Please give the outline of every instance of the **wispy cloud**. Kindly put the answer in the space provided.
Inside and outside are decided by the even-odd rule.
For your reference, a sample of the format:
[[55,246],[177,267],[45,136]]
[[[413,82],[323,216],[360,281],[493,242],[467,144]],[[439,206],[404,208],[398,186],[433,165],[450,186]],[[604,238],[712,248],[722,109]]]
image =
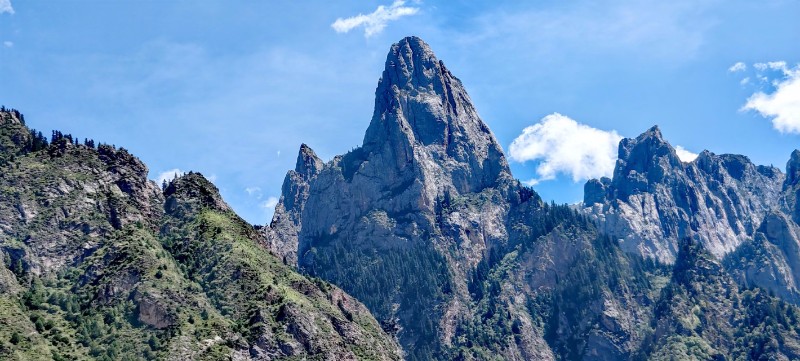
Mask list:
[[[766,63],[757,63],[752,66],[761,72],[769,70],[778,71],[781,75],[778,79],[774,79],[770,84],[774,89],[770,92],[756,92],[748,98],[746,104],[740,109],[744,111],[753,110],[758,112],[762,117],[770,119],[774,128],[782,133],[791,133],[800,134],[800,63],[793,68],[789,68],[784,60]],[[769,79],[766,75],[759,74],[758,78],[763,82]]]
[[536,171],[537,177],[526,182],[531,185],[546,180],[555,179],[558,174],[567,174],[575,181],[612,175],[617,157],[618,142],[623,138],[615,131],[605,131],[582,124],[564,115],[554,113],[543,118],[539,123],[525,128],[521,134],[511,144],[509,150],[510,158],[517,162],[539,161]]
[[0,14],[6,13],[13,14],[15,13],[10,0],[0,0]]
[[738,62],[729,67],[728,71],[733,73],[743,71],[745,71],[747,68],[746,64],[742,62]]
[[786,72],[789,70],[785,61],[776,61],[772,62],[760,63],[756,63],[752,66],[760,71],[772,70],[776,70]]
[[14,46],[14,43],[11,41],[4,41],[3,44],[5,47],[10,48]]
[[261,203],[261,207],[267,210],[272,210],[278,204],[279,200],[278,198],[274,196],[270,196],[268,199]]
[[157,177],[157,184],[160,185],[164,182],[169,182],[173,180],[174,178],[179,177],[187,173],[182,170],[177,168],[174,168],[169,170],[159,173]]
[[698,154],[690,151],[679,145],[675,147],[675,150],[679,158],[684,162],[690,162],[697,158]]
[[404,6],[406,1],[400,0],[396,0],[388,7],[381,5],[373,12],[367,15],[361,14],[346,18],[339,18],[330,26],[338,33],[346,33],[355,28],[363,26],[365,37],[370,37],[383,31],[389,22],[404,16],[415,15],[420,9],[416,7]]
[[254,197],[259,200],[262,196],[262,190],[261,188],[256,186],[251,186],[253,187],[247,187],[246,186],[245,191],[249,196]]

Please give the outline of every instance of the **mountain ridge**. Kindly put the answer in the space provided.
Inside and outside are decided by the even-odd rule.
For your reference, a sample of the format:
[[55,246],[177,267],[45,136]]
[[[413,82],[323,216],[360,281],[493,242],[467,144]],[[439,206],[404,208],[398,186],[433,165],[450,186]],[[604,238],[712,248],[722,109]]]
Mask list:
[[[686,252],[709,254],[718,273],[708,273],[705,282],[728,284],[769,279],[753,269],[742,274],[724,257],[748,242],[765,216],[778,205],[784,174],[773,168],[755,166],[745,157],[704,152],[693,162],[683,163],[655,125],[635,139],[622,139],[614,177],[586,182],[586,206],[583,210],[543,203],[536,193],[513,179],[499,145],[474,110],[462,85],[417,37],[406,38],[391,46],[376,94],[375,109],[362,146],[324,163],[319,174],[299,179],[290,171],[287,179],[304,192],[284,192],[278,204],[301,204],[294,224],[299,270],[339,285],[362,300],[383,323],[395,325],[408,359],[616,359],[663,358],[678,350],[688,357],[695,351],[680,349],[700,340],[707,356],[739,357],[742,339],[729,343],[695,334],[681,334],[673,327],[681,321],[656,306],[670,299],[692,306],[721,296],[719,286],[686,299],[660,294],[665,289],[683,290],[696,284],[682,282],[678,270],[687,268],[685,262],[674,264]],[[702,331],[710,334],[731,332],[734,323],[709,323]],[[728,302],[715,312],[726,315],[741,312],[737,303]],[[774,290],[787,284],[762,282],[760,287]],[[771,355],[797,355],[792,349],[776,349]],[[734,287],[735,298],[749,293]],[[753,255],[745,256],[752,263],[759,264]],[[407,289],[412,284],[425,295]],[[685,242],[695,244],[682,252]],[[785,334],[796,338],[791,327]]]
[[3,256],[0,271],[0,358],[15,360],[79,359],[256,360],[307,357],[326,359],[401,359],[401,350],[362,304],[331,284],[301,276],[268,252],[261,237],[253,227],[233,213],[214,186],[200,174],[191,172],[173,180],[162,189],[147,178],[147,168],[142,162],[122,148],[87,141],[81,144],[71,136],[55,131],[49,142],[40,138],[42,134],[28,129],[18,111],[0,111],[0,155],[0,252]]
[[281,196],[270,226],[253,227],[236,215],[205,176],[191,172],[159,188],[146,178],[146,166],[122,148],[79,141],[56,131],[50,141],[26,127],[20,112],[0,110],[0,291],[0,356],[15,359],[222,359],[540,360],[800,359],[800,284],[800,228],[796,221],[800,150],[792,154],[785,174],[775,168],[754,165],[746,156],[702,153],[693,162],[682,162],[656,126],[636,138],[622,139],[613,178],[587,181],[583,208],[544,202],[536,192],[513,178],[501,148],[473,106],[463,85],[418,37],[408,37],[391,46],[376,91],[375,109],[362,146],[324,162],[305,144],[300,146],[295,166],[284,178]]

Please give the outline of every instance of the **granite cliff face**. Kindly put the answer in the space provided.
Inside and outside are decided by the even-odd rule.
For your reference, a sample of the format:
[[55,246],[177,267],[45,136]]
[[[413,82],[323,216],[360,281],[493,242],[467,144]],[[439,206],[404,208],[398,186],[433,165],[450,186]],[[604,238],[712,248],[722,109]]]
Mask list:
[[624,139],[620,142],[618,159],[612,179],[591,180],[585,185],[584,211],[592,217],[603,231],[618,238],[623,249],[667,263],[674,263],[679,240],[688,237],[697,239],[713,254],[720,258],[733,251],[744,241],[750,238],[768,213],[780,207],[784,175],[776,168],[755,165],[746,157],[738,155],[717,155],[707,151],[702,152],[694,161],[687,163],[681,161],[672,147],[663,139],[659,129],[655,126],[635,139]]
[[786,174],[773,167],[754,165],[746,156],[729,154],[717,155],[705,150],[692,162],[681,162],[673,149],[662,137],[655,126],[635,139],[624,139],[620,144],[619,156],[613,179],[590,180],[586,183],[583,210],[604,232],[618,239],[622,248],[629,252],[667,263],[674,263],[679,242],[685,238],[693,239],[722,261],[732,276],[740,283],[764,288],[793,303],[800,301],[800,247],[797,200],[800,151],[794,151],[786,165]]
[[323,167],[323,163],[310,147],[303,143],[298,155],[295,169],[287,173],[282,188],[282,196],[275,209],[272,221],[269,226],[262,228],[262,234],[266,237],[267,244],[272,252],[283,259],[285,263],[297,266],[297,252],[299,231],[302,227],[301,219],[302,213],[309,196],[310,181],[318,175]]
[[309,358],[333,360],[371,359],[394,360],[402,358],[398,346],[362,304],[333,285],[302,276],[264,249],[265,239],[231,210],[211,183],[195,172],[171,181],[163,190],[147,179],[147,167],[124,149],[88,141],[82,143],[56,131],[49,142],[39,133],[27,129],[20,112],[0,110],[0,313],[0,358],[14,360],[78,359],[263,360]]

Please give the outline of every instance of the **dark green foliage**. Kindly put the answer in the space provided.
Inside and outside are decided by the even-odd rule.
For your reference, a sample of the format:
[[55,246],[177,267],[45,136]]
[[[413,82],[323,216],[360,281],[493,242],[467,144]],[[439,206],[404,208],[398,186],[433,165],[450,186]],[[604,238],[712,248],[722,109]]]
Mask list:
[[16,345],[20,344],[23,340],[23,338],[18,332],[14,332],[11,336],[9,342],[10,340],[11,344]]
[[[442,311],[435,307],[452,291],[451,275],[442,256],[428,244],[409,245],[408,247],[388,249],[380,251],[364,250],[355,251],[346,249],[341,243],[337,242],[331,248],[323,251],[310,250],[315,258],[313,268],[305,269],[310,275],[332,281],[365,304],[379,320],[383,321],[385,329],[393,329],[396,322],[393,317],[399,317],[405,325],[411,325],[402,336],[401,341],[405,344],[414,344],[415,348],[406,350],[408,360],[425,359],[437,350],[438,326],[436,322]],[[395,315],[395,305],[410,311]]]
[[[584,357],[586,338],[593,325],[584,323],[583,320],[592,319],[598,316],[590,305],[595,304],[598,308],[602,303],[606,294],[623,294],[646,295],[651,286],[649,279],[650,274],[663,272],[651,262],[646,262],[637,256],[624,253],[613,239],[605,235],[600,235],[592,241],[590,245],[560,278],[551,297],[552,307],[547,313],[550,317],[545,326],[545,338],[553,350],[557,354],[568,360],[578,360]],[[645,304],[655,302],[641,295],[640,302]]]
[[26,147],[26,150],[30,152],[34,152],[42,150],[48,148],[48,142],[41,132],[31,129],[30,134],[29,142]]
[[681,242],[679,255],[674,267],[671,282],[664,289],[654,310],[653,325],[655,334],[664,335],[659,339],[650,337],[642,344],[640,359],[658,360],[695,358],[700,359],[750,360],[797,359],[800,355],[796,345],[799,335],[796,321],[800,312],[798,308],[779,300],[759,288],[741,289],[735,284],[716,259],[712,256],[697,242],[687,239]]

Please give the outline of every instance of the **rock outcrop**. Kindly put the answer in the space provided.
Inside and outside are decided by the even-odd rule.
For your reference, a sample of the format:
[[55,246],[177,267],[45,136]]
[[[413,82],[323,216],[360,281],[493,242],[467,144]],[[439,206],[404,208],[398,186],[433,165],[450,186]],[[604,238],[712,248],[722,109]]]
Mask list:
[[323,162],[310,147],[302,143],[297,159],[295,169],[287,173],[283,183],[281,197],[275,209],[272,221],[269,226],[262,228],[262,232],[267,240],[270,250],[288,264],[297,266],[297,253],[299,232],[302,226],[301,217],[305,204],[309,197],[310,183],[320,172],[323,168]]
[[779,208],[784,176],[777,168],[754,165],[747,157],[727,154],[719,155],[704,150],[692,163],[681,162],[672,146],[663,139],[659,129],[654,127],[634,139],[625,138],[620,142],[618,159],[612,179],[591,180],[585,185],[584,211],[594,219],[604,231],[620,239],[623,249],[667,263],[674,263],[679,239],[690,237],[697,239],[715,256],[721,257],[733,251],[744,241],[750,238],[769,212]]

